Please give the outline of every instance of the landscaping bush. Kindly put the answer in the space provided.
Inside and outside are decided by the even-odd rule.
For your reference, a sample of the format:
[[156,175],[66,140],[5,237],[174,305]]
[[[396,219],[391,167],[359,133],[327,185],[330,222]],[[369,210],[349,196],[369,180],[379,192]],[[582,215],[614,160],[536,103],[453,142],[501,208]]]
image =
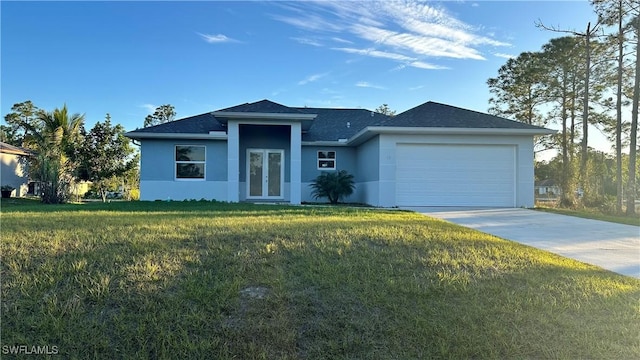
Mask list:
[[310,185],[313,188],[312,195],[315,199],[327,197],[331,204],[337,204],[339,200],[352,194],[355,188],[354,177],[345,170],[341,170],[336,172],[326,172],[318,176]]
[[129,192],[129,200],[136,201],[140,200],[140,190],[138,189],[131,189]]

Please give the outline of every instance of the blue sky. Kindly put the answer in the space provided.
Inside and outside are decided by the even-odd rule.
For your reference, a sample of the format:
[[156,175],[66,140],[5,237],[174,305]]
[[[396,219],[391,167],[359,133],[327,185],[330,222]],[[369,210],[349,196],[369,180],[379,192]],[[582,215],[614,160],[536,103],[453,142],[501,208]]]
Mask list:
[[[70,111],[84,113],[88,129],[110,112],[113,121],[130,130],[141,127],[145,116],[162,104],[173,104],[180,118],[266,98],[290,106],[365,108],[374,109],[385,102],[398,113],[430,100],[479,111],[487,112],[490,95],[485,80],[495,76],[508,57],[527,51],[538,51],[550,38],[562,36],[535,28],[535,21],[579,31],[596,18],[588,1],[463,1],[423,2],[407,1],[335,2],[234,1],[158,2],[1,2],[1,113],[4,118],[14,103],[31,100],[42,109],[51,110],[66,103]],[[608,151],[609,147],[594,135],[592,146]]]

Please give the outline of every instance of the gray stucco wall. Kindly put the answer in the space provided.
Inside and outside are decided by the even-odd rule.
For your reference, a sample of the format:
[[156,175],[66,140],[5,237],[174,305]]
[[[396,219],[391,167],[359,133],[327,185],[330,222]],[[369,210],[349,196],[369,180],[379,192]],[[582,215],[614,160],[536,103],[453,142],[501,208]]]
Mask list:
[[227,145],[226,141],[201,140],[184,140],[180,139],[176,140],[146,139],[141,141],[141,158],[140,181],[175,181],[175,145],[206,145],[206,166],[205,181],[227,181]]
[[351,147],[331,146],[302,146],[302,167],[301,165],[302,176],[301,197],[302,201],[315,202],[322,202],[327,200],[326,198],[322,199],[316,199],[311,195],[312,189],[310,185],[315,178],[324,172],[328,172],[333,170],[319,170],[317,167],[317,151],[336,151],[336,170],[345,170],[352,174],[356,183],[356,188],[353,194],[349,197],[342,200],[346,202],[362,202],[357,184],[359,176],[357,168],[357,150]]
[[302,183],[314,181],[313,180],[318,176],[324,172],[332,170],[318,170],[317,165],[317,151],[336,151],[336,170],[345,170],[354,176],[356,182],[359,176],[356,164],[357,164],[356,149],[349,147],[313,146],[303,146],[302,151]]
[[376,136],[357,147],[357,156],[358,160],[357,165],[357,172],[359,175],[358,181],[362,182],[375,181],[379,181],[379,165],[380,161],[379,140],[379,136]]

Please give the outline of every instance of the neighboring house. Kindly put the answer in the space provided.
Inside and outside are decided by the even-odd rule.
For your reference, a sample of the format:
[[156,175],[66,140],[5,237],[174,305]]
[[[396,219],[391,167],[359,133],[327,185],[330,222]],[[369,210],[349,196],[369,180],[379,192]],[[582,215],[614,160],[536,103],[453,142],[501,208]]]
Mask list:
[[28,165],[26,158],[31,155],[29,150],[2,142],[0,142],[0,160],[1,164],[0,173],[0,186],[9,185],[16,189],[12,193],[12,197],[21,197],[27,194],[29,181],[28,174]]
[[232,202],[247,201],[270,201],[297,204],[314,200],[310,183],[324,171],[346,170],[355,176],[356,192],[344,201],[364,203],[381,207],[408,206],[466,206],[527,207],[534,206],[533,135],[552,134],[551,130],[434,102],[428,102],[392,117],[363,109],[310,108],[289,107],[266,100],[261,100],[129,132],[125,136],[139,141],[141,146],[140,200],[173,199],[213,199]]
[[557,199],[561,194],[561,190],[559,186],[555,182],[553,179],[544,179],[546,180],[536,181],[534,185],[535,193],[536,197],[540,199]]

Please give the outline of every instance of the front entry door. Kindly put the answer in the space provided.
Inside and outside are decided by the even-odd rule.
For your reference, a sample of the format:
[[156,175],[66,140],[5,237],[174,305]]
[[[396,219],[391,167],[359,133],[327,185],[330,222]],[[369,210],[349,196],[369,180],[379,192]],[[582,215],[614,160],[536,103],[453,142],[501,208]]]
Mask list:
[[283,199],[284,160],[284,150],[260,149],[247,149],[247,199]]

